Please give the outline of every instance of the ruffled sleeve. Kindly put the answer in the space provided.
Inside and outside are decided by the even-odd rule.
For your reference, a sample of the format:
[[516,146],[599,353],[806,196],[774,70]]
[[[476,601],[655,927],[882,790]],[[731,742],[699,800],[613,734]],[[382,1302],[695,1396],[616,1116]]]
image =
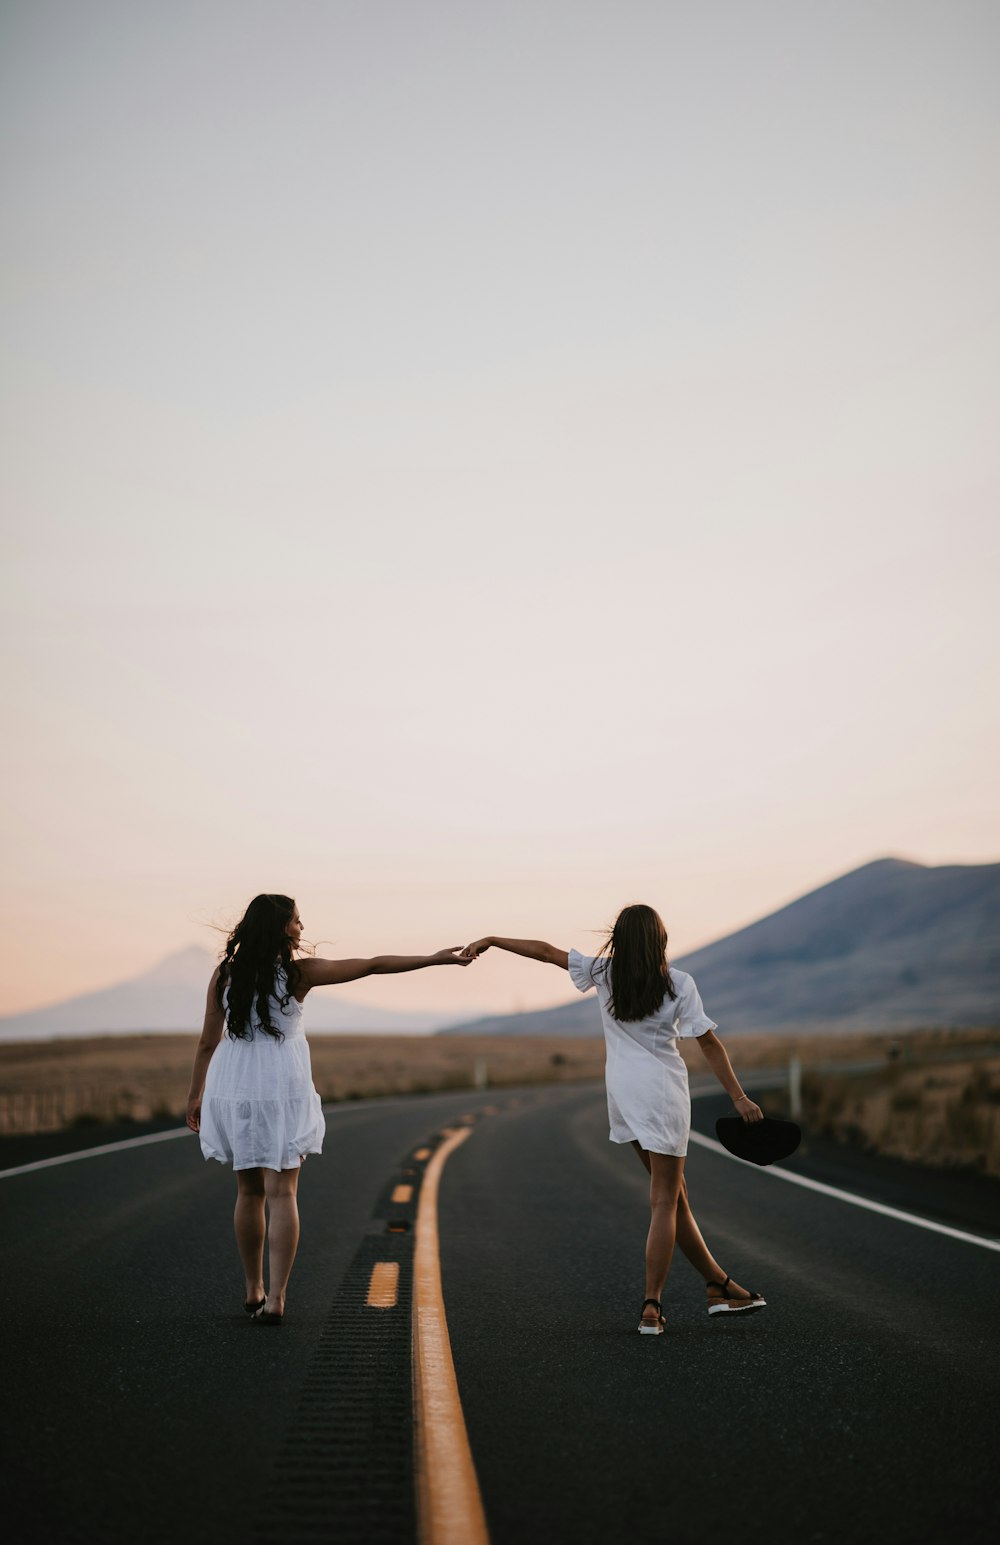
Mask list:
[[718,1027],[705,1013],[700,995],[693,978],[685,973],[675,972],[674,977],[678,992],[678,997],[674,1004],[675,1016],[673,1022],[673,1028],[678,1038],[694,1038]]
[[596,957],[585,956],[575,949],[571,949],[568,953],[568,971],[571,979],[580,992],[586,992],[596,985],[594,969],[599,963]]

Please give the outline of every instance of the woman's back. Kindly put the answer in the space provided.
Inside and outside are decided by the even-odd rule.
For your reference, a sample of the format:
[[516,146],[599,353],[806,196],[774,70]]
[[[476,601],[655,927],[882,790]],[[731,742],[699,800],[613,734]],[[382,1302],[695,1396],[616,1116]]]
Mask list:
[[[281,1031],[281,1037],[266,1032],[253,1005],[244,1037],[235,1037],[225,1032],[209,1065],[202,1105],[201,1132],[204,1155],[230,1163],[238,1170],[260,1166],[285,1170],[298,1164],[301,1154],[320,1151],[325,1124],[319,1096],[313,1085],[310,1054],[302,1023],[302,1005],[291,995],[283,1009],[282,997],[287,981],[280,970],[267,1006],[272,1026]],[[223,994],[223,1005],[228,1009],[228,985]]]
[[696,1037],[717,1026],[705,1013],[694,979],[689,974],[672,967],[670,973],[676,996],[672,999],[666,990],[658,1009],[639,1020],[623,1021],[612,1016],[610,1005],[614,995],[613,964],[605,956],[589,957],[572,948],[568,953],[568,969],[570,977],[582,993],[596,987],[606,1037],[617,1039],[624,1037],[651,1050],[676,1039]]
[[655,1012],[635,1021],[621,1021],[612,1014],[615,963],[605,956],[589,957],[571,948],[566,958],[570,977],[582,993],[596,987],[607,1048],[606,1077],[611,1141],[620,1142],[637,1141],[645,1151],[671,1155],[685,1155],[690,1125],[690,1100],[686,1067],[676,1045],[679,1039],[697,1036],[717,1027],[705,1013],[694,980],[687,973],[670,970],[676,996],[672,999],[666,990]]
[[304,1036],[303,1021],[303,1005],[290,993],[285,972],[280,966],[276,972],[274,991],[268,997],[268,1014],[271,1026],[280,1032],[280,1037],[269,1033],[263,1026],[259,1014],[255,995],[251,1002],[249,1019],[243,1037],[233,1037],[228,1030],[228,1020],[231,983],[227,983],[223,992],[223,1007],[227,1017],[226,1041],[239,1045],[247,1045],[270,1042],[277,1046],[282,1044],[281,1036],[286,1039]]

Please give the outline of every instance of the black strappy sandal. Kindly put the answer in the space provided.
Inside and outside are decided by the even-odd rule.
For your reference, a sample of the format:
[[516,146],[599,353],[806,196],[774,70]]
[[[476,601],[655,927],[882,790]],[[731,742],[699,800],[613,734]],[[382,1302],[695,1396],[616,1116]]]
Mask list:
[[255,1317],[255,1322],[260,1325],[275,1326],[280,1326],[283,1321],[283,1313],[280,1314],[266,1311],[266,1309],[262,1309]]
[[657,1335],[662,1334],[665,1326],[665,1320],[661,1310],[660,1301],[648,1297],[641,1305],[640,1316],[647,1305],[653,1305],[657,1311],[658,1318],[655,1324],[643,1322],[641,1318],[638,1327],[640,1334],[651,1335]]
[[722,1297],[709,1302],[708,1309],[709,1314],[745,1312],[761,1309],[766,1306],[766,1301],[761,1293],[751,1293],[749,1299],[735,1299],[727,1289],[732,1278],[727,1274],[724,1283],[708,1281],[707,1287],[716,1289]]
[[246,1314],[252,1319],[257,1317],[264,1308],[266,1301],[266,1297],[262,1297],[258,1302],[252,1303],[248,1301],[244,1301],[243,1307]]

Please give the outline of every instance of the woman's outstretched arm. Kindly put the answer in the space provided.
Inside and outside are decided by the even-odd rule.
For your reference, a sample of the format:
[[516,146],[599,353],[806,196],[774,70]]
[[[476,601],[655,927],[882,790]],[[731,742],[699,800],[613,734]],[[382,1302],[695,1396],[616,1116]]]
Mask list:
[[459,953],[460,946],[440,950],[432,954],[416,956],[384,955],[368,958],[333,960],[310,957],[298,958],[295,963],[302,982],[308,990],[316,986],[340,984],[379,974],[395,974],[423,969],[430,966],[447,965],[468,966],[472,958]]
[[488,936],[467,945],[461,953],[464,958],[471,961],[491,947],[497,948],[564,969],[568,969],[568,952],[543,941],[505,938]]
[[697,1037],[698,1043],[711,1069],[732,1100],[736,1111],[747,1123],[763,1120],[763,1112],[742,1090],[725,1048],[716,1036],[713,1029]]

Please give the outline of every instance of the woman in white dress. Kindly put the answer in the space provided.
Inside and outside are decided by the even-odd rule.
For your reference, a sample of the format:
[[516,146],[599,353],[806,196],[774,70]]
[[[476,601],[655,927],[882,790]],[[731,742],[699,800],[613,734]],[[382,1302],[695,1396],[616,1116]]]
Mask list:
[[[260,1324],[281,1325],[287,1286],[299,1239],[297,1187],[300,1166],[307,1155],[321,1153],[325,1124],[320,1098],[313,1084],[309,1048],[302,1029],[302,1004],[313,987],[350,982],[370,975],[400,973],[437,965],[467,965],[470,961],[449,948],[427,956],[379,956],[368,959],[331,960],[296,956],[303,924],[294,900],[279,894],[257,895],[228,939],[224,955],[209,984],[204,1026],[195,1057],[187,1110],[187,1126],[199,1133],[204,1156],[233,1166],[238,1188],[233,1225],[245,1277],[244,1311]],[[268,1228],[269,1281],[266,1296],[262,1280],[266,1221]]]
[[743,1093],[713,1022],[704,1011],[693,977],[667,965],[667,932],[658,914],[649,906],[635,905],[622,909],[599,955],[593,957],[533,940],[486,937],[467,946],[462,954],[472,960],[492,946],[565,969],[579,991],[597,990],[606,1042],[606,1080],[611,1142],[631,1142],[650,1175],[651,1222],[646,1244],[646,1285],[639,1329],[642,1334],[660,1334],[665,1326],[661,1303],[675,1242],[706,1282],[709,1314],[744,1312],[765,1307],[763,1297],[733,1282],[710,1253],[691,1210],[684,1173],[691,1117],[687,1070],[677,1040],[697,1036],[701,1052],[745,1121],[761,1121],[761,1109]]

